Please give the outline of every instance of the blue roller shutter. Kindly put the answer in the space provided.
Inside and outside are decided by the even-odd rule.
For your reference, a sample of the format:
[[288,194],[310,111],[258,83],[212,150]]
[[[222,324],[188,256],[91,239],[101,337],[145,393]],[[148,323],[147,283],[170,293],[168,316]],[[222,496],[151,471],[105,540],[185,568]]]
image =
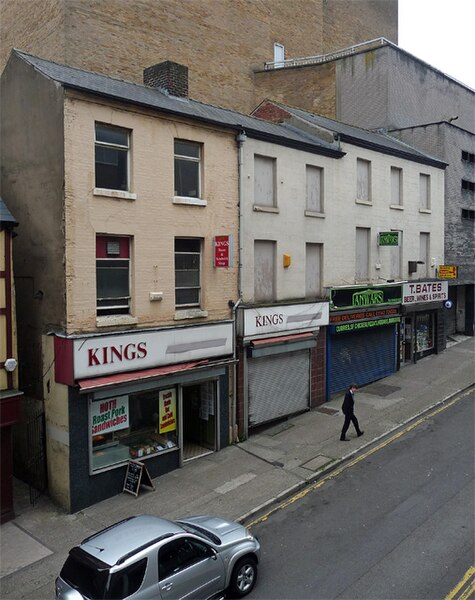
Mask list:
[[389,326],[352,333],[329,335],[328,341],[327,381],[328,397],[347,388],[351,382],[363,385],[385,377],[395,372],[397,367],[396,340],[396,326]]

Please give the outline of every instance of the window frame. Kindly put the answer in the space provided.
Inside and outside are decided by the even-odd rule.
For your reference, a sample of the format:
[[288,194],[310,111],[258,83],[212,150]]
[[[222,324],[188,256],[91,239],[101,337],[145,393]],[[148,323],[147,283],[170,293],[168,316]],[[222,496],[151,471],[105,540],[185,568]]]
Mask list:
[[[404,204],[403,197],[403,169],[395,166],[390,166],[390,196],[391,198],[390,203],[390,207],[399,209],[403,208]],[[398,202],[394,202],[395,198],[393,182],[397,173],[398,187]]]
[[[188,140],[180,138],[174,138],[174,198],[187,200],[189,202],[197,202],[201,200],[203,196],[202,183],[203,185],[203,143],[192,140]],[[184,163],[198,164],[197,173],[197,192],[196,196],[192,196],[178,193],[183,190],[177,190],[177,161],[180,161]],[[177,154],[177,143],[188,144],[191,146],[195,146],[198,150],[198,157],[184,154]]]
[[[202,299],[202,284],[203,252],[203,239],[194,237],[174,237],[174,255],[175,291],[175,308],[178,310],[192,308],[200,308]],[[198,286],[177,286],[177,272],[185,271],[185,269],[177,270],[177,255],[183,256],[184,255],[191,255],[199,257],[198,280]],[[190,290],[195,288],[198,292],[198,301],[179,304],[177,301],[177,290]],[[177,241],[183,241],[188,240],[198,242],[199,246],[199,251],[177,251]],[[192,271],[192,269],[187,269],[187,271]]]
[[[131,273],[131,237],[127,236],[96,234],[96,251],[95,264],[96,286],[96,317],[131,315],[131,301],[132,297],[131,290],[132,286]],[[100,297],[98,287],[100,283],[99,272],[99,262],[107,262],[112,262],[116,261],[127,262],[127,288],[128,294],[121,296],[107,296]],[[108,244],[117,241],[119,244],[119,256],[107,250]],[[116,300],[126,300],[126,302],[110,305],[104,304],[100,307],[100,301]],[[105,247],[105,253],[99,249],[103,243]],[[98,254],[107,254],[107,256],[98,256]],[[109,268],[113,268],[111,264]],[[115,311],[113,309],[120,309]]]
[[[275,302],[277,298],[277,242],[273,240],[255,239],[253,248],[254,256],[254,267],[253,271],[254,275],[254,284],[253,291],[254,301],[262,303]],[[267,293],[263,294],[258,294],[256,284],[256,274],[263,274],[263,269],[257,269],[258,265],[256,261],[257,253],[256,249],[259,247],[265,247],[271,251],[272,269],[271,282],[266,285],[265,288]]]
[[[131,188],[131,146],[132,148],[131,137],[132,131],[127,128],[98,121],[95,121],[94,126],[94,176],[95,190],[105,190],[118,193],[129,193]],[[126,153],[125,180],[125,188],[105,186],[98,183],[98,170],[97,149],[99,148],[110,149]],[[118,131],[125,133],[127,140],[127,145],[116,143],[106,142],[98,139],[98,128]]]
[[[372,204],[372,165],[371,160],[366,159],[357,157],[356,162],[356,203],[370,205]],[[360,177],[361,171],[360,167],[364,164],[366,167],[367,180],[366,187],[366,197],[360,197],[360,190],[362,190],[362,178]]]
[[[306,185],[306,205],[305,216],[320,216],[324,214],[325,207],[324,204],[324,168],[317,165],[307,164],[305,165]],[[311,206],[309,201],[310,197],[309,190],[309,174],[313,172],[318,172],[319,176],[319,181],[318,206],[318,210]]]
[[[419,211],[424,213],[431,212],[431,178],[430,174],[424,173],[419,173]],[[426,182],[425,187],[425,193],[423,199],[423,187],[422,183],[424,181]]]
[[[254,186],[253,209],[258,211],[278,213],[277,194],[277,159],[274,157],[257,153],[254,153],[253,165],[254,169]],[[264,195],[259,191],[258,182],[256,175],[257,171],[256,165],[259,160],[270,164],[272,172],[271,175],[272,185],[271,194],[264,194],[272,196],[272,203],[261,202],[257,200],[265,200]],[[262,178],[261,182],[264,182],[264,178]]]

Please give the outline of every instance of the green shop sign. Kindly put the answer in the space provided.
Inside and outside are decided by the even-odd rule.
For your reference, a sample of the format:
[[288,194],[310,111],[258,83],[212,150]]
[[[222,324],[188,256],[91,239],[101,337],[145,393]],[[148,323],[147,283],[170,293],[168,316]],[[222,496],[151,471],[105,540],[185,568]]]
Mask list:
[[401,289],[401,285],[396,285],[392,286],[383,286],[371,288],[335,288],[331,290],[330,299],[330,310],[377,306],[387,304],[400,304],[402,300]]
[[343,333],[376,327],[383,326],[391,325],[400,322],[400,317],[392,317],[390,318],[380,319],[376,320],[355,322],[338,325],[334,326],[335,333]]
[[389,232],[380,232],[378,235],[378,246],[399,246],[399,231],[391,231]]

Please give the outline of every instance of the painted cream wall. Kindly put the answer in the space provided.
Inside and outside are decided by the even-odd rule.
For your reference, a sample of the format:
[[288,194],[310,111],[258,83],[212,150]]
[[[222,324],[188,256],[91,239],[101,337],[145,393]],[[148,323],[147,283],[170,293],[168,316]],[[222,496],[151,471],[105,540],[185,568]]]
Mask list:
[[[183,324],[230,318],[231,312],[227,300],[237,300],[238,187],[237,150],[233,133],[195,124],[171,120],[153,114],[100,103],[77,95],[68,95],[65,100],[65,217],[67,292],[67,333],[96,330],[95,257],[95,236],[100,233],[132,236],[132,312],[139,326],[147,326]],[[131,191],[138,196],[135,201],[93,195],[94,183],[94,125],[96,121],[131,129]],[[188,236],[204,238],[202,274],[202,309],[208,312],[207,319],[175,320],[174,279],[174,236]],[[207,201],[206,207],[173,204],[174,179],[174,138],[196,141],[203,144],[203,196]],[[212,241],[214,235],[232,234],[234,238],[234,267],[229,269],[213,268]],[[163,292],[163,301],[149,302],[149,292]]]
[[[377,232],[400,228],[403,232],[402,263],[402,278],[416,279],[418,274],[408,276],[408,260],[419,260],[419,232],[429,232],[431,239],[431,254],[437,264],[443,264],[443,206],[444,170],[346,144],[341,145],[346,154],[342,159],[334,159],[248,138],[244,147],[244,180],[243,297],[246,302],[253,302],[253,245],[255,239],[273,240],[277,241],[276,276],[277,301],[303,298],[305,294],[305,243],[319,243],[324,244],[323,285],[327,287],[355,284],[355,227],[371,228],[370,259],[370,283],[382,283],[390,278],[390,259],[386,249],[377,247]],[[275,157],[277,161],[276,177],[278,214],[253,210],[254,182],[253,154]],[[305,164],[318,166],[324,168],[324,217],[305,216],[306,192]],[[368,206],[356,203],[356,158],[370,160],[372,167],[372,205]],[[403,192],[404,210],[390,209],[390,166],[403,168]],[[431,175],[431,210],[429,214],[419,212],[419,173]],[[284,270],[282,261],[283,253],[291,254],[292,264]],[[375,268],[376,263],[382,264],[380,269]]]
[[[48,492],[51,498],[61,506],[70,509],[70,461],[69,426],[68,386],[56,383],[54,375],[54,366],[47,371],[43,380],[46,436],[47,471],[48,477]],[[54,336],[46,335],[42,337],[43,364],[50,366],[54,365],[55,358],[54,351]]]

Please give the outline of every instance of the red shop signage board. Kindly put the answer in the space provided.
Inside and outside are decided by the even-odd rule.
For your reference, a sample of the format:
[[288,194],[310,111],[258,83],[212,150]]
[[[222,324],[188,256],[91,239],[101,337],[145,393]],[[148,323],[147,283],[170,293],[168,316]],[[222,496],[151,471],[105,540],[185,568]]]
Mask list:
[[215,236],[214,241],[214,267],[227,268],[232,267],[232,235],[223,235],[219,236]]

